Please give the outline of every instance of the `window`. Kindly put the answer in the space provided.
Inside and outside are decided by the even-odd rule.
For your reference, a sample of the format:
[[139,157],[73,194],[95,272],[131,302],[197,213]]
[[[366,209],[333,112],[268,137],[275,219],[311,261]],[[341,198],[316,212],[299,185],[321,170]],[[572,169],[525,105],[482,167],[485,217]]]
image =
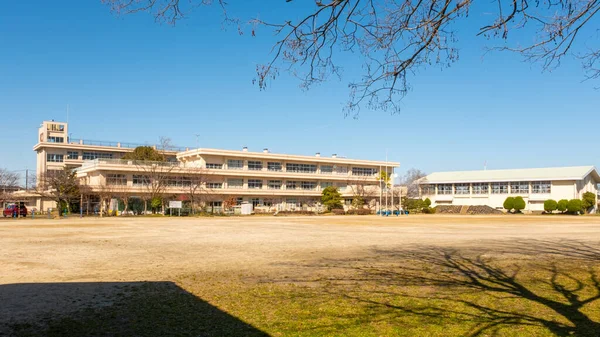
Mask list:
[[333,172],[333,166],[329,165],[321,165],[320,168],[321,174],[332,174]]
[[251,170],[262,170],[263,166],[261,161],[248,161],[248,169]]
[[344,166],[334,166],[334,172],[339,175],[347,175],[348,173],[348,167]]
[[79,157],[79,153],[76,151],[68,151],[67,154],[67,159],[72,160],[77,160]]
[[489,192],[489,184],[487,183],[473,183],[472,186],[472,193],[475,194],[488,194]]
[[445,195],[453,194],[452,193],[452,184],[438,184],[438,194]]
[[146,186],[150,184],[150,179],[148,176],[140,175],[133,175],[132,180],[132,182],[134,186]]
[[233,169],[242,170],[243,168],[243,160],[234,160],[230,159],[227,161],[228,169]]
[[287,181],[286,184],[286,189],[296,189],[298,185],[298,182],[296,181]]
[[316,183],[314,182],[307,181],[303,181],[300,183],[301,189],[306,190],[312,190],[316,188]]
[[47,139],[48,142],[57,143],[64,143],[64,137],[59,137],[49,136]]
[[127,179],[125,174],[108,174],[107,177],[107,184],[110,185],[120,185],[122,186],[127,185]]
[[325,189],[326,187],[333,186],[333,183],[331,182],[322,182],[320,183],[321,189]]
[[377,169],[375,168],[369,168],[357,167],[353,167],[352,170],[352,175],[359,176],[372,176],[377,174]]
[[269,180],[268,183],[268,189],[281,189],[282,185],[282,181],[280,180]]
[[191,178],[187,177],[179,176],[171,176],[166,179],[166,182],[167,186],[174,187],[184,187],[191,186],[192,183]]
[[227,187],[231,189],[242,189],[243,187],[243,179],[228,179],[227,181],[228,185]]
[[287,164],[286,165],[286,171],[288,172],[309,173],[316,173],[317,168],[317,164],[301,164],[289,163]]
[[508,192],[508,183],[504,182],[498,182],[496,183],[492,183],[492,194],[507,194]]
[[353,199],[349,198],[348,198],[344,200],[344,204],[348,206],[351,206],[353,201]]
[[455,194],[459,194],[463,195],[470,194],[470,187],[468,183],[459,183],[455,184]]
[[267,165],[268,170],[271,171],[282,171],[282,164],[279,162],[268,162]]
[[111,159],[113,158],[113,154],[112,153],[98,152],[83,152],[83,160],[87,160],[104,159]]
[[549,181],[539,181],[535,182],[532,182],[532,193],[551,193],[551,182]]
[[254,208],[255,207],[260,206],[261,204],[260,199],[258,198],[253,198],[252,197],[251,202]]
[[516,194],[529,194],[529,182],[512,182],[511,185],[511,193]]
[[339,192],[344,192],[346,190],[347,186],[345,183],[337,183],[336,186]]
[[251,189],[261,189],[263,185],[263,181],[258,179],[249,179],[248,182],[248,188]]
[[274,206],[273,205],[273,201],[268,199],[263,201],[263,206],[270,207]]
[[47,156],[47,162],[63,162],[64,160],[64,155],[62,154],[52,154],[48,153]]
[[429,184],[427,185],[422,185],[421,189],[421,193],[424,195],[435,195],[435,185]]
[[236,205],[241,205],[243,202],[243,197],[240,197],[236,198]]
[[218,182],[210,182],[208,183],[207,184],[207,188],[212,189],[222,189],[222,183]]
[[222,164],[212,163],[206,163],[206,168],[209,169],[222,169]]
[[293,198],[289,198],[287,199],[286,200],[286,204],[293,205],[298,206],[296,207],[301,207],[301,203],[296,200],[298,199]]

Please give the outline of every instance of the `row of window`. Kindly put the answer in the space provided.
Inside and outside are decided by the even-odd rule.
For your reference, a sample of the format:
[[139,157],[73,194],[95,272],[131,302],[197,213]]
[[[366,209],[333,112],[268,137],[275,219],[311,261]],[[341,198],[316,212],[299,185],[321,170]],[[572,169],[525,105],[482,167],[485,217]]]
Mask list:
[[57,143],[64,143],[64,137],[60,137],[51,136],[47,137],[47,139],[48,142]]
[[[282,180],[268,180],[266,185],[268,189],[282,189],[284,185],[287,189],[295,189],[312,190],[316,189],[317,183],[313,181],[286,181],[285,185]],[[187,187],[192,185],[192,181],[191,178],[179,176],[174,176],[166,179],[166,185],[170,187]],[[107,184],[112,185],[127,185],[127,177],[123,174],[107,174]],[[149,176],[145,175],[133,175],[132,182],[134,186],[144,186],[149,184],[151,180]],[[244,184],[243,179],[228,179],[227,181],[229,189],[243,189]],[[263,180],[257,179],[248,179],[248,189],[263,189]],[[210,189],[223,189],[223,182],[206,182],[206,187]],[[328,186],[334,186],[333,182],[323,182],[320,185],[322,189]],[[344,190],[346,186],[338,186],[339,190]]]
[[551,193],[551,181],[536,181],[531,183],[531,191],[529,182],[515,182],[471,183],[473,184],[466,183],[427,185],[422,186],[422,193],[425,195],[431,195],[436,194],[436,186],[437,188],[437,194],[446,195],[455,194],[459,195],[480,194],[489,194],[491,190],[491,194],[508,194],[509,192],[513,194],[526,194],[533,193],[537,194],[546,193]]
[[[100,158],[101,159],[113,159],[113,153],[101,152],[83,152],[82,160],[92,160]],[[47,153],[47,162],[64,162],[64,154],[55,154]],[[70,160],[79,160],[79,152],[75,151],[68,151],[66,157]]]
[[[286,172],[305,173],[317,173],[317,164],[286,163]],[[321,174],[348,174],[348,168],[344,166],[320,165]],[[377,174],[378,170],[375,168],[352,167],[352,174],[359,176],[372,176]],[[227,160],[227,169],[243,169],[244,165],[243,160],[236,160],[231,159]],[[248,170],[263,170],[264,166],[262,161],[258,161],[248,160]],[[267,162],[267,171],[282,171],[283,166],[281,162]],[[223,169],[223,164],[213,163],[206,163],[206,169]]]

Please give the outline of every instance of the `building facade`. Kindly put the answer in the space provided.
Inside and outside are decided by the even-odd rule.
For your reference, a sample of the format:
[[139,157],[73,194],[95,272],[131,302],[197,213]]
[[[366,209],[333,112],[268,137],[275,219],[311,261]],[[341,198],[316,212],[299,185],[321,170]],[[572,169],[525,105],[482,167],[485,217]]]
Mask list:
[[[252,152],[245,148],[239,151],[211,149],[170,148],[164,152],[168,162],[144,162],[121,159],[125,154],[134,150],[139,144],[77,140],[68,137],[68,124],[50,121],[42,124],[39,133],[39,142],[33,147],[37,154],[37,174],[47,173],[53,170],[75,169],[82,185],[87,186],[91,192],[101,194],[107,191],[146,199],[158,196],[165,200],[198,200],[214,209],[220,210],[226,200],[234,199],[238,203],[252,203],[255,208],[267,211],[276,210],[288,210],[313,207],[319,203],[322,190],[328,186],[336,186],[349,206],[356,197],[371,203],[376,202],[380,195],[380,172],[386,172],[389,176],[400,163],[349,159],[336,156],[323,157],[318,153],[312,156],[277,154],[265,149],[261,152]],[[50,200],[41,201],[39,209],[55,207]]]
[[[456,205],[465,206],[486,205],[498,209],[503,209],[503,203],[508,196],[521,196],[526,202],[526,211],[543,211],[544,201],[551,199],[556,200],[581,198],[585,192],[593,192],[597,197],[600,176],[594,166],[543,168],[535,169],[486,170],[476,171],[444,172],[432,173],[418,181],[421,198],[429,198],[432,202],[432,206],[443,205]],[[597,205],[593,211],[597,210]]]

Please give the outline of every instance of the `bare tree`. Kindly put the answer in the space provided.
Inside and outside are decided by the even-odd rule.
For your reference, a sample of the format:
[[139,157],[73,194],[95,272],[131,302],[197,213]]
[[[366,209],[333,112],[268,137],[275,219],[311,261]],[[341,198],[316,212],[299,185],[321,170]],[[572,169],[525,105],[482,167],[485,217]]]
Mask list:
[[110,184],[107,180],[93,187],[93,189],[100,198],[100,218],[105,214],[110,217],[109,207],[112,200],[115,195],[116,186]]
[[412,168],[406,172],[401,181],[401,185],[406,187],[406,197],[411,198],[415,198],[419,197],[419,190],[418,181],[426,176],[426,173],[418,169]]
[[196,205],[204,201],[202,197],[212,194],[212,190],[207,187],[207,181],[209,177],[207,170],[199,167],[192,167],[186,169],[189,176],[190,181],[185,188],[185,195],[189,198],[192,214],[195,214]]
[[[273,47],[271,60],[257,67],[256,83],[262,90],[283,71],[289,72],[300,79],[303,89],[327,80],[332,76],[342,76],[336,55],[344,53],[361,55],[363,73],[360,80],[349,83],[350,95],[346,113],[358,114],[361,106],[366,104],[369,108],[398,111],[398,103],[410,89],[409,77],[419,69],[432,66],[447,67],[458,60],[457,37],[454,28],[458,22],[465,21],[472,8],[473,0],[427,0],[405,1],[383,0],[314,0],[314,6],[300,6],[301,1],[286,0],[286,6],[294,6],[293,14],[274,23],[257,19],[233,19],[227,15],[225,0],[103,0],[115,13],[122,14],[150,11],[157,21],[174,25],[199,6],[217,4],[223,11],[225,20],[237,24],[241,35],[248,28],[254,37],[260,27],[267,28],[279,37]],[[581,60],[587,79],[600,78],[600,49],[593,19],[600,10],[600,2],[596,0],[560,0],[554,1],[496,0],[483,9],[489,19],[487,24],[474,29],[472,34],[502,41],[502,46],[492,43],[490,49],[512,51],[521,54],[526,60],[540,63],[543,70],[551,70],[559,66],[564,57],[573,55]],[[511,40],[516,31],[524,31],[526,44],[519,45],[519,39]],[[272,9],[272,4],[265,5]]]
[[2,203],[10,198],[11,193],[18,189],[20,178],[19,174],[15,172],[8,171],[7,169],[0,169],[0,207]]
[[39,195],[50,199],[56,202],[57,207],[60,211],[61,206],[66,206],[69,210],[71,201],[78,200],[80,197],[80,183],[74,171],[67,169],[62,170],[51,170],[39,176],[35,191]]
[[371,210],[374,206],[373,202],[378,194],[379,188],[379,179],[375,180],[371,177],[360,177],[356,176],[346,182],[351,191],[353,199],[352,206],[357,209],[366,207]]

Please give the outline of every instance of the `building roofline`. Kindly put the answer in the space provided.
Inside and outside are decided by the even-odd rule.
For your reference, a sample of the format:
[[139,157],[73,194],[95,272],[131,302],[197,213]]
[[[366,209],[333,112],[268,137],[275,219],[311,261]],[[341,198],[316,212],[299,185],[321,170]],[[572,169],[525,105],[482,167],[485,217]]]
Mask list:
[[308,155],[294,155],[266,152],[252,152],[248,151],[226,150],[203,148],[200,148],[178,153],[176,158],[180,160],[205,155],[220,155],[225,156],[267,159],[289,160],[298,161],[306,161],[324,163],[330,163],[351,164],[373,166],[396,167],[400,166],[399,162],[362,160],[334,157],[306,156]]
[[[595,180],[600,182],[600,175],[595,167],[596,166],[571,166],[569,167],[532,168],[518,169],[481,170],[463,171],[456,171],[434,172],[422,178],[417,181],[418,184],[431,184],[454,183],[467,183],[490,182],[502,182],[535,181],[558,181],[581,180],[591,174],[594,176]],[[583,175],[575,175],[571,174],[562,176],[555,176],[539,177],[523,175],[523,177],[513,178],[497,177],[489,178],[478,178],[466,179],[462,177],[455,179],[428,179],[431,175],[438,174],[453,174],[457,175],[480,174],[483,172],[492,172],[490,173],[507,172],[540,170],[557,169],[582,169],[585,168],[589,168]]]

